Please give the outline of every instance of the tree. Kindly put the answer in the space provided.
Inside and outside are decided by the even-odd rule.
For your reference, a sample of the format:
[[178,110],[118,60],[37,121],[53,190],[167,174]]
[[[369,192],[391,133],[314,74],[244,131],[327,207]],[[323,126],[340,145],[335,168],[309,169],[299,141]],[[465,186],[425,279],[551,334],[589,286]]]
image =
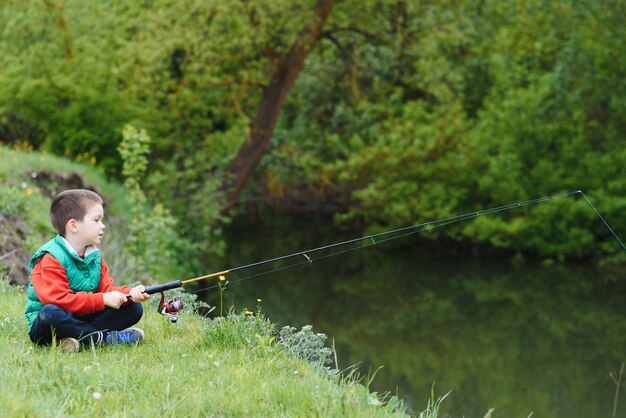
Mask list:
[[[322,30],[334,4],[334,0],[318,0],[313,11],[314,16],[310,25],[302,29],[289,51],[275,59],[268,85],[265,87],[254,118],[251,124],[249,135],[233,161],[228,168],[225,181],[222,187],[227,194],[224,210],[230,209],[236,202],[248,178],[257,165],[271,138],[282,105],[297,76],[301,71],[306,59],[322,34]],[[272,48],[268,44],[267,48],[271,54]]]

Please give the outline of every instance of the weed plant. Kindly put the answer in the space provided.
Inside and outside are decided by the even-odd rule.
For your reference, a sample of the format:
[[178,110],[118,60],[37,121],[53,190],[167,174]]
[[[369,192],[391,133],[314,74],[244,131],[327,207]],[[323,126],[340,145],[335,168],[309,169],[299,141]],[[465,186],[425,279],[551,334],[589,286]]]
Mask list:
[[296,328],[289,326],[285,326],[280,330],[279,337],[279,342],[284,345],[298,357],[308,361],[325,371],[329,377],[337,374],[338,370],[328,367],[333,364],[332,360],[333,356],[333,350],[325,346],[327,338],[325,334],[312,332],[312,325],[305,325],[299,332]]

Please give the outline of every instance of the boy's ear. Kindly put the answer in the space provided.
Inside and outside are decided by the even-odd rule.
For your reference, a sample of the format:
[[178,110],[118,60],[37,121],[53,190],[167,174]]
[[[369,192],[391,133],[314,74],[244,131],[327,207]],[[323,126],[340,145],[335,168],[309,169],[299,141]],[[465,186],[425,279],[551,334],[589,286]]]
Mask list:
[[66,227],[66,232],[77,232],[78,228],[78,224],[76,220],[75,219],[71,219],[67,222]]

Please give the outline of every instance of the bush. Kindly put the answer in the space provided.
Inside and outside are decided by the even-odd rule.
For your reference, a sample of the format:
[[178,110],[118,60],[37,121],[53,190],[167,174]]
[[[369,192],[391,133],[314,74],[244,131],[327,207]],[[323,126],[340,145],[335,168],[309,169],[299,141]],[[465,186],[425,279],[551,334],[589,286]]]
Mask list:
[[325,371],[327,375],[332,376],[338,373],[338,369],[332,369],[328,366],[333,364],[332,358],[335,350],[325,346],[327,336],[322,333],[313,333],[311,325],[304,325],[300,331],[293,327],[289,326],[285,326],[280,330],[279,337],[279,342],[290,349],[296,356],[306,360]]

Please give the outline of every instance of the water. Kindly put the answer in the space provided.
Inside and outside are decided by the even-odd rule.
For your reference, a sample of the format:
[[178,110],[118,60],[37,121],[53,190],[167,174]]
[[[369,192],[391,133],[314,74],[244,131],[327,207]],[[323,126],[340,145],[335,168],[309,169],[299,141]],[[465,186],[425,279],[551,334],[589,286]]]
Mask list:
[[[482,418],[489,408],[496,408],[492,417],[541,417],[570,418],[611,417],[616,388],[608,373],[617,371],[626,359],[626,275],[621,268],[601,269],[587,263],[546,264],[540,261],[514,259],[510,254],[478,253],[432,242],[416,236],[316,261],[281,271],[249,279],[245,278],[266,268],[229,275],[230,284],[225,293],[225,304],[254,309],[260,297],[264,313],[274,322],[296,326],[312,324],[315,331],[326,333],[335,344],[341,369],[356,363],[364,376],[376,372],[370,388],[380,393],[388,391],[401,397],[416,411],[424,409],[433,384],[438,395],[453,391],[443,403],[441,416]],[[284,218],[278,223],[260,218],[247,221],[237,220],[227,232],[230,250],[226,260],[229,264],[215,267],[232,267],[354,237],[353,233],[335,229],[330,220]],[[616,416],[626,416],[626,394],[621,393]],[[218,299],[214,289],[208,296],[214,304]]]

